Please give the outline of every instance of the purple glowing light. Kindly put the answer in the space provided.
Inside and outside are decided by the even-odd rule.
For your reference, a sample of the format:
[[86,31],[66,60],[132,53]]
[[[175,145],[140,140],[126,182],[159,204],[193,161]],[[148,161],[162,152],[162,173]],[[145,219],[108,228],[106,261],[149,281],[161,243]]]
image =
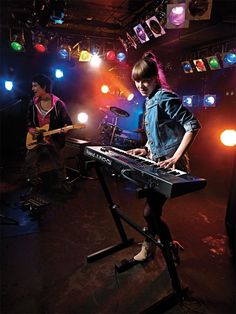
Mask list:
[[171,24],[178,26],[184,23],[185,19],[185,10],[183,6],[177,6],[173,8],[172,9],[169,15],[169,20]]

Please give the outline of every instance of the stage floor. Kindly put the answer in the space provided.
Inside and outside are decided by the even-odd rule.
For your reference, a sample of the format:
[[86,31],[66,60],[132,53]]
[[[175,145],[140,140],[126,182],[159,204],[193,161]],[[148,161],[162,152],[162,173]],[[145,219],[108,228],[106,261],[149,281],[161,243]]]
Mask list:
[[[2,177],[2,213],[6,216],[18,221],[19,225],[6,225],[9,221],[2,219],[1,260],[1,313],[92,313],[140,313],[172,292],[170,279],[161,251],[157,249],[155,258],[146,263],[137,265],[123,273],[116,273],[114,265],[125,259],[131,259],[139,250],[142,236],[124,222],[124,226],[128,237],[134,239],[134,245],[92,263],[87,263],[86,259],[88,255],[120,242],[118,233],[94,170],[90,170],[89,175],[96,180],[83,178],[75,183],[72,195],[60,195],[56,191],[46,192],[40,196],[48,204],[40,209],[40,214],[35,216],[29,208],[22,208],[19,197],[26,189],[19,180],[15,178],[16,172],[9,168]],[[184,246],[185,250],[181,255],[181,265],[176,267],[182,284],[189,286],[190,292],[186,301],[169,309],[166,313],[235,313],[235,274],[224,223],[230,178],[225,190],[216,183],[209,185],[203,190],[170,200],[166,203],[163,215],[172,232],[173,238],[177,240]],[[104,172],[105,176],[114,201],[131,219],[141,226],[144,226],[142,211],[145,199],[137,199],[134,185],[124,180],[111,176],[110,172]]]

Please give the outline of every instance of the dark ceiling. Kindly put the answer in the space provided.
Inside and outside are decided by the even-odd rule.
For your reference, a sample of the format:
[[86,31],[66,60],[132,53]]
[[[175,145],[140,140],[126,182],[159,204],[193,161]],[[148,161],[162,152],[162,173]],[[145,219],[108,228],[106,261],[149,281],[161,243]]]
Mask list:
[[[138,23],[145,21],[145,19],[165,9],[167,3],[171,3],[171,1],[159,0],[154,1],[146,0],[106,0],[104,1],[92,0],[14,0],[1,0],[1,29],[4,34],[10,31],[8,29],[22,29],[29,32],[36,29],[40,29],[44,32],[52,32],[60,36],[68,36],[78,40],[82,38],[107,41],[120,42],[117,38],[121,37],[127,39],[126,34],[127,31],[132,33],[133,27]],[[171,47],[176,43],[180,44],[183,48],[201,47],[210,43],[233,39],[236,33],[235,20],[236,22],[236,15],[235,0],[213,0],[211,16],[209,20],[190,21],[189,28],[176,30],[168,29],[165,36],[156,39],[160,48]],[[47,14],[47,8],[52,2],[57,3],[63,3],[65,15],[63,24],[54,24],[45,17],[45,11]],[[200,2],[205,0],[194,0]],[[43,8],[44,14],[41,14]]]

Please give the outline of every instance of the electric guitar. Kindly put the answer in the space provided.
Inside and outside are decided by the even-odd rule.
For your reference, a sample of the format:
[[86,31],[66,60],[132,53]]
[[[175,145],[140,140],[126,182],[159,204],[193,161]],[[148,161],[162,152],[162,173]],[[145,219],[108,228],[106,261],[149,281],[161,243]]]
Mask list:
[[47,141],[46,142],[46,137],[57,133],[62,133],[65,131],[67,131],[73,129],[78,129],[85,128],[85,124],[70,125],[60,128],[52,130],[49,130],[49,124],[45,124],[45,125],[41,127],[37,127],[37,129],[39,132],[40,133],[36,136],[32,135],[29,131],[27,134],[26,139],[26,147],[29,151],[30,150],[41,144],[45,144]]

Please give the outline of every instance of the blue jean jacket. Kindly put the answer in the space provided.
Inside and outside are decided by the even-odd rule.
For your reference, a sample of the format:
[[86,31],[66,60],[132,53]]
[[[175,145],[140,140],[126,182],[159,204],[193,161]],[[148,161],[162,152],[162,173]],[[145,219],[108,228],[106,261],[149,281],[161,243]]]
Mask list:
[[199,122],[188,109],[184,107],[176,94],[161,88],[149,99],[146,100],[145,109],[145,127],[148,141],[146,145],[149,149],[153,160],[156,160],[161,157],[174,154],[181,142],[185,132],[195,131],[201,128],[201,126]]

